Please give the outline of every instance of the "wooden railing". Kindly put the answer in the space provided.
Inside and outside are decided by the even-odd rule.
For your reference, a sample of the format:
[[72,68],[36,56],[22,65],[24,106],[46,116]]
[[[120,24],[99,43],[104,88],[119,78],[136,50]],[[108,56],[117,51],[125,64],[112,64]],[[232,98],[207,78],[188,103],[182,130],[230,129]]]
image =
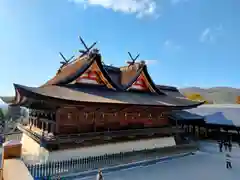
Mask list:
[[88,133],[70,134],[62,135],[58,135],[51,137],[43,137],[39,134],[33,131],[31,131],[23,126],[19,124],[18,127],[20,130],[25,132],[26,133],[31,137],[39,143],[41,139],[47,143],[51,144],[52,143],[66,143],[78,141],[77,142],[85,141],[103,138],[101,139],[112,137],[116,138],[120,137],[144,135],[158,134],[171,134],[172,131],[175,131],[175,129],[170,127],[153,128],[137,129],[124,130],[114,131],[94,132]]

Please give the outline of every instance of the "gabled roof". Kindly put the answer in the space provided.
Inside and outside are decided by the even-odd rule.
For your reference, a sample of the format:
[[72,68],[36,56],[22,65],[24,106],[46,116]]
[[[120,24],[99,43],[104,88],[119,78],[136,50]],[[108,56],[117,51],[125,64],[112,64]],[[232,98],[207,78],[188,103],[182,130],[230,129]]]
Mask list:
[[151,78],[147,70],[147,68],[146,64],[137,63],[129,67],[127,67],[121,68],[122,83],[124,87],[125,90],[129,90],[134,83],[138,80],[139,76],[143,75],[146,84],[151,92],[163,95],[165,94],[164,92],[157,88],[155,84]]
[[[134,63],[127,67],[123,67],[119,68],[111,66],[103,65],[101,60],[101,56],[98,52],[89,52],[87,55],[81,56],[68,64],[64,65],[56,75],[46,83],[40,87],[30,87],[14,84],[16,94],[12,105],[22,105],[27,106],[26,104],[35,99],[39,100],[43,99],[48,101],[53,99],[55,100],[79,103],[83,102],[100,103],[129,104],[140,105],[159,106],[185,108],[192,108],[204,103],[202,102],[197,102],[186,99],[188,98],[177,96],[173,96],[166,93],[172,91],[177,92],[177,90],[161,86],[156,86],[148,73],[146,64],[143,61],[139,63]],[[96,85],[90,85],[77,80],[83,78],[84,72],[86,75],[88,71],[94,71],[99,77],[101,82]],[[140,76],[142,76],[149,90],[150,91],[134,92],[130,91],[131,86],[137,81]]]
[[76,59],[71,63],[63,67],[60,72],[45,84],[42,86],[53,85],[65,85],[74,82],[85,72],[94,64],[100,69],[101,75],[102,80],[108,88],[113,88],[111,89],[126,91],[124,90],[129,90],[132,85],[136,82],[140,75],[144,77],[146,85],[148,86],[150,92],[159,94],[164,95],[165,93],[155,85],[149,74],[147,70],[147,65],[140,63],[136,63],[132,65],[119,68],[118,67],[103,65],[101,59],[101,54],[96,54],[93,56],[84,56]]
[[91,64],[93,58],[90,59],[89,57],[85,56],[81,57],[79,57],[69,64],[62,68],[58,72],[53,78],[48,81],[43,85],[41,86],[52,85],[63,84],[68,81],[68,79],[76,74],[80,74],[86,70]]
[[95,63],[95,65],[99,68],[101,75],[102,80],[106,85],[109,88],[116,89],[120,89],[122,88],[115,83],[113,81],[104,68],[101,61],[101,55],[99,54],[95,54],[92,56],[84,56],[75,60],[74,62],[61,69],[60,73],[59,73],[45,84],[42,86],[51,85],[65,85],[70,83],[74,81],[85,72]]

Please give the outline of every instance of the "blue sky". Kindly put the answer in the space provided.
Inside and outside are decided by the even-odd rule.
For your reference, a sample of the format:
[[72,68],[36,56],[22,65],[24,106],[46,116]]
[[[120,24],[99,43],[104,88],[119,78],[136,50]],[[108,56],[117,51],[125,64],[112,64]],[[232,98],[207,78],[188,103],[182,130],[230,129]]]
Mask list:
[[39,86],[52,77],[60,65],[59,51],[68,56],[76,55],[78,49],[82,48],[77,36],[81,35],[89,44],[95,41],[99,41],[97,46],[100,50],[106,64],[123,65],[128,58],[127,52],[129,51],[133,54],[140,53],[140,58],[149,61],[148,69],[156,84],[174,85],[179,87],[194,86],[206,87],[217,86],[227,86],[240,87],[240,48],[240,1],[236,0],[136,0],[93,0],[0,0],[0,74],[1,78],[0,95],[14,95],[13,82],[30,86]]

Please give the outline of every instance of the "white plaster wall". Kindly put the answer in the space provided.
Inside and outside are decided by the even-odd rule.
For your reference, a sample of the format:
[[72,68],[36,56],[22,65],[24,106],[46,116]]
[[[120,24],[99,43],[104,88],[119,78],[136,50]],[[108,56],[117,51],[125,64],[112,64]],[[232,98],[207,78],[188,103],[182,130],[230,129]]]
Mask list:
[[49,152],[44,148],[40,147],[40,145],[27,135],[24,133],[23,133],[21,141],[22,145],[22,155],[27,162],[37,163],[40,162],[45,162],[43,161],[47,160]]
[[76,158],[92,156],[97,156],[107,154],[105,153],[110,154],[122,152],[126,152],[134,150],[140,150],[147,149],[160,148],[174,146],[176,145],[174,138],[172,137],[157,138],[145,140],[141,140],[126,142],[106,144],[104,145],[98,145],[96,146],[79,148],[62,150],[50,152],[43,148],[37,143],[35,141],[25,134],[23,134],[22,139],[23,156],[25,160],[29,163],[37,163],[49,161],[63,160],[67,160],[72,158]]
[[55,151],[50,153],[49,152],[48,161],[65,160],[72,158],[86,157],[90,156],[94,156],[103,155],[107,153],[109,154],[122,152],[126,152],[134,150],[140,150],[147,149],[160,148],[174,146],[176,145],[175,141],[173,137],[167,137],[163,138],[158,138],[146,140],[142,140],[127,142],[118,143],[101,145],[96,145],[98,146],[80,148],[63,150],[59,151]]

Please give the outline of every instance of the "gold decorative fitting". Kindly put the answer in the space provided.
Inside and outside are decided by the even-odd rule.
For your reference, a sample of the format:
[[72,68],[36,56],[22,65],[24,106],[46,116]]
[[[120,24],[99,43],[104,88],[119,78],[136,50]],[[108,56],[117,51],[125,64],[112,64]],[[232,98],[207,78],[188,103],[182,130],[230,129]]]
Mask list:
[[68,113],[68,119],[71,119],[72,115],[71,113]]
[[141,65],[145,65],[146,63],[146,61],[142,60],[140,62]]

